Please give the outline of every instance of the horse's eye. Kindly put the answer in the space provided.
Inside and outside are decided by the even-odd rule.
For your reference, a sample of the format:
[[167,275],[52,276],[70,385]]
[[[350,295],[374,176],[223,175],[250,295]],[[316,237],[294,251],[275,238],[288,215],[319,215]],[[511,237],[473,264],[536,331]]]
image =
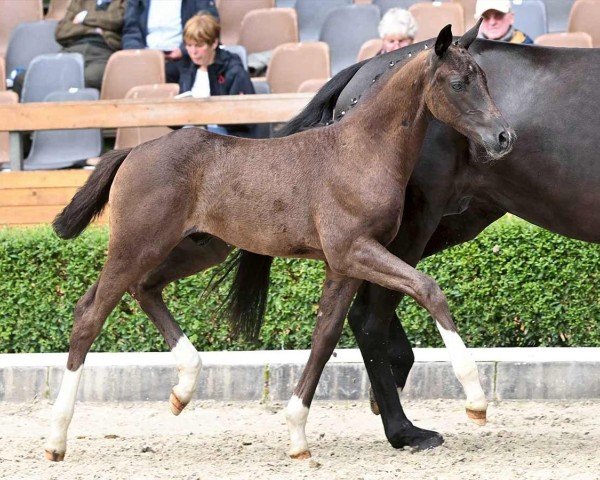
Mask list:
[[464,89],[464,83],[462,82],[453,82],[452,81],[451,86],[454,91],[460,91]]

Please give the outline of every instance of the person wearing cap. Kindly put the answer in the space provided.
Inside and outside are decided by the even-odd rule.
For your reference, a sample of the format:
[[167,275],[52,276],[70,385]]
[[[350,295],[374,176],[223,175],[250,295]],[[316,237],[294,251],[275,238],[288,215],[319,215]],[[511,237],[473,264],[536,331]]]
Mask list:
[[387,53],[409,45],[413,43],[418,27],[416,20],[411,13],[407,10],[399,8],[390,8],[383,16],[378,26],[378,30],[382,41],[382,48],[379,54]]
[[534,44],[533,40],[527,35],[521,31],[514,28],[513,24],[515,19],[510,0],[477,0],[475,11],[475,19],[483,18],[478,37],[491,40],[502,41],[511,43],[528,44]]

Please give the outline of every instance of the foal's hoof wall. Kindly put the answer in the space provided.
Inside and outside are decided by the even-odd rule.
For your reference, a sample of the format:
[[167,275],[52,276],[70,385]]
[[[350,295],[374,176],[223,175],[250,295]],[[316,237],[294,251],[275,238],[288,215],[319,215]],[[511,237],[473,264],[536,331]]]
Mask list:
[[305,451],[297,453],[290,453],[289,456],[293,459],[298,460],[302,460],[307,459],[311,457],[311,454],[309,450],[305,450]]
[[59,453],[55,451],[45,450],[44,454],[46,459],[50,461],[56,462],[63,461],[65,456],[65,453]]
[[176,416],[178,416],[186,406],[187,404],[180,401],[173,391],[172,393],[171,391],[169,402],[170,400],[170,408],[172,413]]
[[485,425],[487,420],[486,415],[486,410],[482,411],[472,410],[467,408],[466,411],[468,418],[478,425],[483,426]]

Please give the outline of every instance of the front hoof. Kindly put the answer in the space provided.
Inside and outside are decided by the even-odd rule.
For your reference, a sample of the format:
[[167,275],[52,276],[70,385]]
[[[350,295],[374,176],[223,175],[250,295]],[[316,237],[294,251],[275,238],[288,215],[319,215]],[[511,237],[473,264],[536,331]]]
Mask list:
[[51,450],[47,450],[47,448],[44,452],[45,458],[50,461],[56,462],[63,461],[65,456],[65,452],[61,453]]
[[409,447],[416,451],[422,451],[432,449],[443,444],[444,440],[442,436],[437,432],[423,429],[413,426],[387,438],[391,445],[395,448]]
[[486,423],[487,419],[485,410],[481,411],[476,410],[472,410],[467,408],[466,411],[468,418],[474,422],[476,424],[480,426],[484,426]]
[[309,450],[307,450],[297,453],[289,453],[290,458],[297,460],[302,460],[306,459],[311,458],[311,454]]
[[369,390],[370,408],[373,414],[378,415],[380,415],[380,410],[375,397],[373,389],[372,390],[372,386]]
[[188,404],[186,403],[181,402],[174,392],[171,392],[169,402],[170,400],[170,408],[172,413],[176,416],[178,416],[186,406]]

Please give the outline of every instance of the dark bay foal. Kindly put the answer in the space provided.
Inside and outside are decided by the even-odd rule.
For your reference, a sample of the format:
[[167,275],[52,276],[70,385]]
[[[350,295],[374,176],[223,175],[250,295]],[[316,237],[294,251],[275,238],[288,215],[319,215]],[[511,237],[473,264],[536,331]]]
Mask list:
[[[77,236],[111,199],[110,236],[107,259],[98,280],[77,303],[66,371],[52,413],[52,428],[46,447],[46,458],[57,461],[65,457],[67,432],[85,357],[106,319],[125,292],[129,291],[161,332],[175,356],[180,378],[171,395],[171,410],[177,415],[192,398],[201,364],[199,355],[168,311],[161,294],[170,270],[176,269],[182,277],[216,264],[192,253],[199,247],[215,249],[211,258],[225,258],[230,244],[263,255],[320,259],[326,263],[326,275],[309,362],[286,412],[292,440],[291,456],[309,456],[303,427],[319,376],[338,339],[350,301],[363,279],[410,295],[431,314],[455,357],[453,365],[458,376],[474,389],[468,395],[472,412],[485,410],[485,398],[478,382],[477,370],[456,332],[445,297],[435,282],[388,252],[385,247],[394,237],[401,221],[405,187],[414,168],[429,120],[434,117],[450,125],[485,149],[490,158],[499,158],[511,150],[514,137],[489,95],[483,73],[466,50],[475,34],[463,39],[463,44],[452,45],[451,27],[442,29],[433,50],[420,53],[402,69],[391,69],[372,92],[339,123],[280,139],[250,140],[216,135],[197,129],[184,129],[129,150],[108,153],[85,184],[53,223],[58,234],[65,239]],[[390,422],[388,436],[393,438],[395,425]],[[183,266],[181,261],[197,258]]]

